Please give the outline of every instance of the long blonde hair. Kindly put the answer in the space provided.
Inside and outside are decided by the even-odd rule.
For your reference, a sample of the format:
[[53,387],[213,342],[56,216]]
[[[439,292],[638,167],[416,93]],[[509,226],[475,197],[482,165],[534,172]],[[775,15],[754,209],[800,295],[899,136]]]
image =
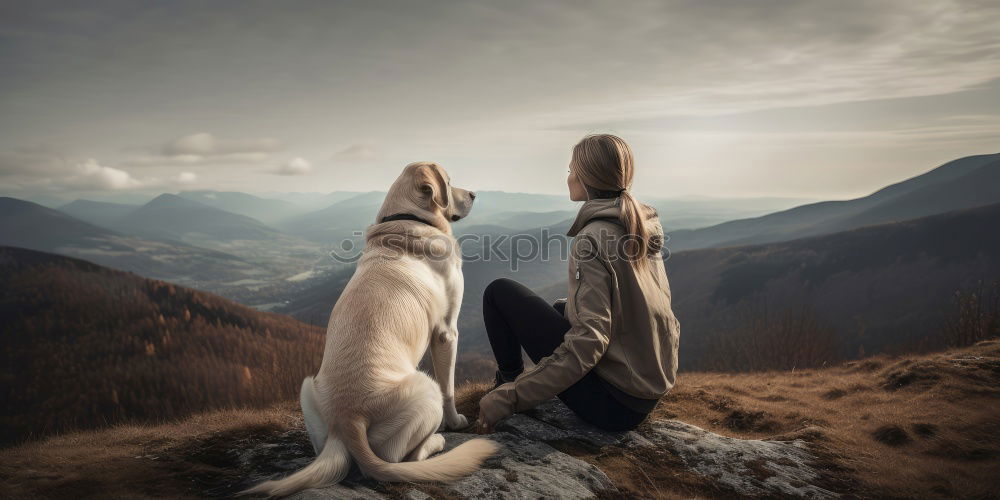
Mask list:
[[633,180],[634,170],[634,162],[632,150],[624,140],[614,135],[606,134],[597,134],[584,137],[573,149],[571,167],[587,190],[589,199],[596,191],[610,192],[621,197],[621,207],[619,218],[626,231],[625,256],[633,266],[639,268],[644,267],[651,252],[649,239],[650,235],[645,223],[645,210],[629,191]]

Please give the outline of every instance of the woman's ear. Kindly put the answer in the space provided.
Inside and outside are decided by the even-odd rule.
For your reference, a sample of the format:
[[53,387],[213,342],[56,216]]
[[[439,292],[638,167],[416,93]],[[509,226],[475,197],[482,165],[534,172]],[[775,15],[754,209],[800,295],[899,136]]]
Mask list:
[[435,204],[442,209],[447,208],[450,204],[450,190],[442,174],[438,165],[432,163],[420,166],[417,173],[416,180],[419,191],[431,198]]

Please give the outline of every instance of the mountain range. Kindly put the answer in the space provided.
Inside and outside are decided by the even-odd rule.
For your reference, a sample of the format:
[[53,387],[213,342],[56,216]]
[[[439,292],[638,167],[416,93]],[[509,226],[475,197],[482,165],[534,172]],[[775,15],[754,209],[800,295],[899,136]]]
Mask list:
[[758,217],[735,220],[699,229],[670,231],[670,247],[672,251],[781,241],[851,229],[868,225],[903,220],[981,205],[1000,201],[1000,153],[965,157],[944,164],[930,171],[884,188],[864,197],[843,201],[827,201],[804,205]]
[[139,208],[141,205],[96,201],[83,199],[79,199],[58,207],[59,211],[81,220],[85,221],[97,226],[107,227],[111,227],[117,224],[122,219]]
[[666,262],[673,295],[673,308],[682,324],[681,367],[699,370],[717,368],[716,357],[726,341],[747,335],[748,324],[775,329],[790,321],[816,335],[828,335],[840,358],[853,358],[869,353],[894,353],[945,347],[947,341],[941,334],[957,315],[956,292],[971,291],[1000,279],[1000,203],[898,222],[870,226],[826,235],[768,244],[695,250],[673,253]]
[[192,235],[208,235],[214,240],[262,240],[278,237],[278,232],[255,219],[221,209],[187,198],[170,194],[162,194],[144,205],[127,214],[111,226],[126,232],[151,237],[184,241]]
[[175,241],[155,240],[121,233],[80,220],[58,211],[30,202],[9,198],[0,198],[0,245],[12,246],[72,256],[152,278],[163,279],[196,287],[214,288],[218,284],[236,281],[260,274],[260,270],[250,262],[234,255],[198,247]]
[[[337,263],[327,258],[320,244],[282,232],[254,218],[222,209],[190,198],[212,199],[212,193],[198,192],[196,197],[190,193],[179,195],[163,194],[138,207],[79,200],[61,208],[65,213],[95,221],[100,220],[113,231],[169,244],[181,244],[215,251],[234,256],[251,267],[242,274],[202,288],[233,298],[257,304],[269,302],[276,289],[299,286],[297,280],[337,267]],[[288,202],[260,199],[239,193],[220,193],[214,199],[247,211],[256,200],[265,201],[258,208],[262,210],[276,203],[283,207]],[[171,276],[156,276],[167,280]]]
[[280,222],[277,226],[287,233],[296,235],[312,241],[327,243],[335,243],[341,240],[355,238],[355,233],[363,232],[365,228],[375,222],[375,218],[385,196],[384,192],[373,191],[356,195],[334,203],[324,208],[288,218]]
[[241,192],[229,192],[202,190],[200,191],[181,191],[177,196],[233,213],[242,215],[270,224],[302,212],[302,208],[294,203],[285,200],[265,198]]
[[[854,357],[862,350],[878,352],[940,341],[926,338],[940,326],[953,294],[980,279],[1000,278],[1000,269],[990,256],[997,254],[994,240],[981,236],[1000,220],[997,205],[970,209],[1000,202],[1000,182],[992,181],[1000,171],[1000,154],[961,158],[857,200],[809,204],[761,217],[721,225],[729,236],[745,230],[745,238],[778,239],[769,245],[738,244],[731,247],[683,251],[686,235],[723,234],[719,226],[702,230],[673,232],[669,241],[668,274],[673,285],[675,309],[682,323],[682,362],[686,369],[705,369],[715,333],[733,330],[732,324],[771,309],[776,314],[807,314],[827,328],[838,356]],[[494,278],[507,277],[519,280],[548,300],[565,296],[566,284],[565,255],[537,256],[519,262],[516,271],[509,259],[482,259],[484,246],[495,240],[465,240],[465,296],[460,314],[460,357],[473,364],[490,353],[482,321],[481,300],[483,290]],[[324,324],[333,305],[353,271],[346,268],[289,295],[277,309],[311,323]],[[499,226],[478,226],[478,232],[509,239],[498,248],[510,255],[514,252],[509,238],[516,236],[541,239],[544,231],[557,248],[569,220],[536,229],[511,231]],[[940,240],[942,233],[954,247],[945,248]],[[666,225],[671,215],[660,210]],[[464,232],[461,223],[454,225],[457,233]]]
[[[265,309],[284,312],[314,324],[324,324],[330,309],[354,268],[331,259],[327,252],[347,240],[355,240],[374,219],[385,192],[269,194],[270,198],[242,193],[192,191],[161,195],[141,205],[78,200],[60,208],[63,213],[11,198],[0,200],[0,243],[88,258],[94,262],[214,292]],[[856,242],[850,231],[882,224],[868,234],[869,245],[879,247],[878,233],[887,237],[892,223],[1000,202],[1000,153],[960,158],[857,199],[803,204],[785,209],[793,199],[649,199],[667,229],[736,215],[735,220],[697,229],[671,229],[667,247],[673,254],[668,264],[680,290],[676,303],[683,313],[694,318],[687,331],[699,331],[698,323],[709,318],[706,307],[723,307],[721,297],[737,293],[748,280],[739,276],[769,276],[777,264],[770,260],[751,260],[738,271],[729,271],[737,255],[759,255],[752,246],[766,244],[799,245],[800,239],[828,235]],[[509,256],[515,252],[509,237],[550,237],[557,246],[569,242],[562,235],[575,215],[575,205],[561,196],[481,191],[470,217],[453,225],[456,235],[462,236],[465,255],[466,295],[459,321],[464,332],[462,348],[468,352],[488,353],[481,318],[481,292],[491,280],[504,275],[524,282],[549,299],[562,295],[565,285],[564,255],[522,258],[516,269],[509,258],[483,258],[496,238],[507,238],[503,251]],[[853,342],[843,349],[881,349],[898,339]],[[838,260],[844,252],[865,252],[864,243],[851,247],[831,244],[827,257]],[[707,287],[722,286],[708,278],[725,271],[728,278],[721,292],[706,293]],[[804,254],[792,249],[775,251],[792,261]],[[964,241],[974,249],[978,242],[966,233]],[[328,203],[325,207],[310,211],[305,205]],[[779,210],[752,217],[738,217],[760,213],[770,207]],[[723,248],[737,248],[735,255],[717,251]],[[705,329],[718,329],[718,324],[708,322]],[[269,219],[267,224],[252,215]]]

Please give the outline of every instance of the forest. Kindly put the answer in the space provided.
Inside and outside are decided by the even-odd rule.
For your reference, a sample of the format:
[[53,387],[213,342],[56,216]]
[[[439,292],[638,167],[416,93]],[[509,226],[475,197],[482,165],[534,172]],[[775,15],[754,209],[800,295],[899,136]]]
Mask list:
[[251,407],[294,398],[304,376],[315,373],[322,358],[324,330],[281,315],[256,311],[217,296],[107,268],[79,260],[22,249],[2,247],[0,251],[0,389],[6,408],[0,416],[0,444],[6,445],[68,430],[101,427],[116,423],[164,421],[211,409]]

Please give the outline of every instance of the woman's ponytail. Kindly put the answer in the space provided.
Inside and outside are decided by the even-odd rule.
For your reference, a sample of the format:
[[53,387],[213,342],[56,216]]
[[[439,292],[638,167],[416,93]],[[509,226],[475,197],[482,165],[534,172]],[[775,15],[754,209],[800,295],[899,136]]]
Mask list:
[[621,192],[620,199],[621,208],[619,218],[626,230],[626,239],[623,247],[624,255],[636,269],[641,269],[647,265],[650,252],[649,232],[645,223],[644,209],[626,188]]

